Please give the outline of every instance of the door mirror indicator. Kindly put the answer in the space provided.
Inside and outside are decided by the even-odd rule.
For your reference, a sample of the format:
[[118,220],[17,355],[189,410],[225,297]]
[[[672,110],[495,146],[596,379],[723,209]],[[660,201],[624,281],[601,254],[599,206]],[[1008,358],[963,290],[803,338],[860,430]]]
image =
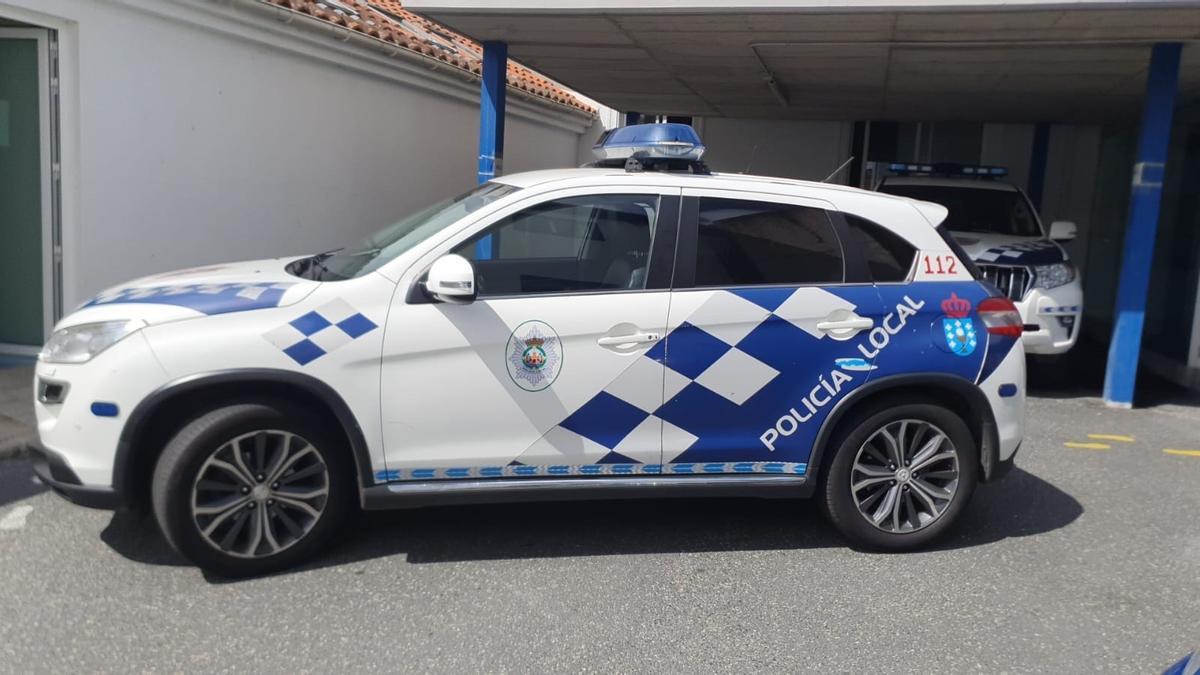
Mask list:
[[1070,241],[1076,238],[1077,234],[1077,225],[1071,221],[1054,221],[1051,225],[1049,234],[1049,238],[1054,241]]
[[426,279],[423,283],[425,291],[437,301],[455,304],[467,304],[473,302],[476,297],[475,275],[471,262],[458,254],[448,254],[436,260],[430,268]]

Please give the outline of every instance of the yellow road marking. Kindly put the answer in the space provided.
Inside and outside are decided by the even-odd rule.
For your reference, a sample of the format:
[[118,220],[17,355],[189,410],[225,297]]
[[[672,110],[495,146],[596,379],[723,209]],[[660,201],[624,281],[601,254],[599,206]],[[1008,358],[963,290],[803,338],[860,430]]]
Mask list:
[[1175,455],[1195,457],[1200,457],[1200,450],[1193,450],[1171,449],[1163,449],[1164,453]]
[[1091,443],[1069,442],[1065,442],[1064,446],[1069,448],[1099,450],[1106,450],[1112,448],[1109,445],[1101,443]]
[[1103,440],[1130,443],[1135,442],[1134,437],[1125,435],[1103,434],[1087,434],[1088,438],[1098,440]]

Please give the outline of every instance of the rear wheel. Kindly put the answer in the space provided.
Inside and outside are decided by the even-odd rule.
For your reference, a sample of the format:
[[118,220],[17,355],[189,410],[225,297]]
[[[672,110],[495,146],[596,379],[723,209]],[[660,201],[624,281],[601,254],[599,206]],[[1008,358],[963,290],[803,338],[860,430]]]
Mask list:
[[950,410],[932,403],[916,403],[876,408],[854,418],[841,435],[832,461],[824,476],[822,507],[833,523],[851,542],[870,549],[898,551],[915,549],[930,543],[953,525],[971,497],[978,477],[978,450],[964,421]]
[[320,549],[336,531],[350,507],[354,483],[343,441],[309,422],[303,410],[284,404],[241,404],[213,410],[188,424],[169,442],[157,464],[152,485],[154,513],[167,539],[179,552],[200,567],[229,577],[262,574],[298,564]]

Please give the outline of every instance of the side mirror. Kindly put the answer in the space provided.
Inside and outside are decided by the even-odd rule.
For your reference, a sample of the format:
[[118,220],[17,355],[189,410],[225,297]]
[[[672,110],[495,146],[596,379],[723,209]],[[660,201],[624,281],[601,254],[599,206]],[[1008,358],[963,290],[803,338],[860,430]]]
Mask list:
[[1071,221],[1054,221],[1051,225],[1049,235],[1050,239],[1056,241],[1070,241],[1077,237],[1077,227],[1075,223]]
[[454,254],[448,254],[436,260],[430,268],[424,286],[425,290],[438,301],[456,304],[467,304],[473,302],[476,296],[474,271],[471,263],[464,257]]

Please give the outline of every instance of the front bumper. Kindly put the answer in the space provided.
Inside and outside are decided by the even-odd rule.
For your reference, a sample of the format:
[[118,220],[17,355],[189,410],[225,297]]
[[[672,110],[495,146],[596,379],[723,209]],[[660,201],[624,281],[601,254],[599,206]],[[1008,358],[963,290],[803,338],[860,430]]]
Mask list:
[[112,487],[85,486],[62,456],[37,444],[33,447],[33,469],[41,481],[61,496],[78,505],[96,509],[114,510],[122,508],[125,502],[120,494]]
[[168,380],[165,373],[150,350],[142,330],[125,338],[88,362],[76,364],[37,363],[31,391],[41,447],[58,457],[80,486],[113,486],[116,481],[116,459],[122,433],[130,414],[146,396]]
[[1036,326],[1036,330],[1027,330],[1022,337],[1026,353],[1035,354],[1061,354],[1071,349],[1077,342],[1081,327],[1083,299],[1081,283],[1077,280],[1069,284],[1051,289],[1036,288],[1029,291],[1022,301],[1015,303],[1025,324]]

